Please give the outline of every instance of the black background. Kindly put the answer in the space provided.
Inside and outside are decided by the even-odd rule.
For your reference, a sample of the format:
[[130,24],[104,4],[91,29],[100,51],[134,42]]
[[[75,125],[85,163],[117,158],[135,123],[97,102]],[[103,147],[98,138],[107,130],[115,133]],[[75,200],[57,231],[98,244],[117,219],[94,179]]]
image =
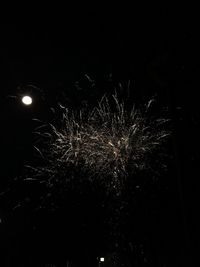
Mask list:
[[[16,19],[12,22],[8,20],[2,23],[0,27],[0,71],[1,82],[0,86],[1,100],[0,112],[1,126],[1,177],[0,184],[2,191],[6,191],[7,186],[15,177],[23,172],[23,163],[32,159],[33,131],[35,125],[31,118],[49,119],[49,108],[62,100],[63,90],[69,104],[77,107],[82,101],[96,102],[105,92],[111,90],[105,85],[111,74],[115,85],[120,82],[124,85],[131,81],[129,96],[130,102],[142,103],[149,99],[152,95],[156,95],[161,104],[169,107],[173,121],[174,133],[173,131],[175,166],[167,181],[168,192],[158,197],[157,204],[158,216],[151,229],[157,266],[183,266],[188,263],[191,267],[198,257],[196,250],[199,244],[198,235],[198,218],[199,208],[198,204],[199,154],[199,124],[200,120],[198,91],[199,87],[200,60],[198,16],[193,8],[176,9],[165,7],[155,9],[153,7],[144,9],[129,8],[118,11],[110,10],[79,11],[75,9],[67,9],[65,14],[57,18],[53,15],[45,19],[38,19],[37,15],[20,20]],[[2,266],[18,266],[19,259],[24,257],[29,262],[34,256],[34,250],[38,258],[47,252],[42,251],[42,242],[39,238],[34,241],[33,233],[27,238],[25,229],[29,227],[30,223],[27,215],[19,214],[15,216],[12,210],[14,197],[1,197],[0,224],[1,236]],[[21,91],[26,91],[30,84],[38,88],[31,89],[34,97],[34,104],[30,107],[21,106],[19,95]],[[85,73],[97,82],[94,90],[78,90],[73,86],[75,82],[80,81],[84,82]]]

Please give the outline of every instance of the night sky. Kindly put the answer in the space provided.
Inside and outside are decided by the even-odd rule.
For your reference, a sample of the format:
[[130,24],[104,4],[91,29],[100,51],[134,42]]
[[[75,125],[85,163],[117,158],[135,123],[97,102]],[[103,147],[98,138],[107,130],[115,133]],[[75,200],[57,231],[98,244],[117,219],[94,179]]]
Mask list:
[[[5,22],[0,24],[0,71],[1,83],[0,87],[1,159],[0,192],[4,192],[12,185],[15,178],[23,174],[24,164],[34,161],[33,145],[34,141],[33,131],[37,124],[32,120],[36,118],[45,121],[52,119],[51,107],[55,108],[58,101],[75,109],[85,104],[92,105],[98,101],[105,93],[110,94],[114,88],[122,84],[124,89],[130,81],[130,90],[121,89],[120,93],[130,104],[135,103],[139,106],[149,100],[152,96],[156,96],[158,107],[168,107],[169,116],[172,120],[172,154],[174,165],[170,167],[170,171],[160,184],[161,188],[156,198],[152,201],[155,209],[146,231],[152,240],[151,247],[152,253],[156,266],[183,266],[188,262],[190,267],[197,257],[195,249],[199,244],[198,236],[199,228],[198,216],[199,210],[198,202],[199,154],[199,129],[200,119],[198,94],[200,83],[200,48],[198,18],[193,10],[171,10],[167,8],[151,9],[113,11],[68,11],[64,18],[43,20],[31,19],[14,22]],[[14,208],[16,199],[22,194],[23,189],[16,183],[11,193],[0,195],[0,249],[2,253],[0,266],[32,266],[30,262],[45,262],[50,253],[53,260],[64,257],[68,253],[73,256],[81,253],[81,249],[84,245],[84,241],[77,237],[78,249],[75,241],[70,251],[70,244],[61,245],[68,237],[68,233],[63,232],[65,219],[61,215],[57,215],[63,225],[59,230],[59,225],[54,218],[48,216],[45,212],[38,218],[38,233],[34,233],[34,226],[32,213],[24,210],[17,212]],[[33,99],[33,104],[29,107],[22,105],[20,95],[27,92],[31,92]],[[95,86],[89,88],[86,74],[95,82]],[[49,224],[49,217],[54,222]],[[49,232],[53,234],[49,239]],[[18,263],[25,261],[24,265]]]

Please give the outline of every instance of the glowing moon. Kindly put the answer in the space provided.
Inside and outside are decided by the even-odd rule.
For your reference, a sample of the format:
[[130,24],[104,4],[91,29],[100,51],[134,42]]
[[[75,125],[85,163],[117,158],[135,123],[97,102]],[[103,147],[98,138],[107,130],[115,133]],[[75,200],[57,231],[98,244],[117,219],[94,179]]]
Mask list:
[[25,96],[22,98],[22,102],[26,105],[31,105],[32,103],[32,98],[29,96]]

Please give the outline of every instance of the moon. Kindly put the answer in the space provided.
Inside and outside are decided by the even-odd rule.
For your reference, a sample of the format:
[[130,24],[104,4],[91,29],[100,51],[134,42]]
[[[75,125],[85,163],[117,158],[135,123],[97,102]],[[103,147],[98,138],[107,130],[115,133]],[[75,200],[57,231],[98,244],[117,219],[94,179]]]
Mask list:
[[23,96],[22,99],[23,104],[27,105],[31,105],[32,103],[32,98],[31,97],[26,95],[27,96]]

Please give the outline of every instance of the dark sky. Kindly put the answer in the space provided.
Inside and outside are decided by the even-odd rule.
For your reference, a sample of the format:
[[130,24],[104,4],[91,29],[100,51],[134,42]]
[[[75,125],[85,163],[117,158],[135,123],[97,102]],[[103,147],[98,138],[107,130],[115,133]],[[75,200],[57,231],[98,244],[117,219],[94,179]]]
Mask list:
[[[95,101],[111,88],[106,84],[111,74],[114,84],[131,82],[130,102],[146,101],[150,97],[156,94],[160,103],[170,107],[175,129],[174,137],[177,156],[177,173],[169,178],[169,199],[163,200],[163,211],[160,229],[166,242],[161,242],[166,250],[169,250],[169,258],[179,260],[184,258],[183,251],[189,251],[187,255],[194,256],[193,249],[198,246],[197,235],[199,231],[197,222],[198,204],[198,187],[199,163],[199,132],[198,128],[200,120],[198,90],[199,92],[200,56],[200,47],[198,22],[194,10],[175,10],[168,8],[155,9],[150,10],[124,10],[119,12],[111,11],[102,12],[98,11],[68,11],[65,18],[43,20],[31,19],[19,22],[5,22],[0,25],[0,73],[1,81],[0,90],[1,98],[0,103],[2,172],[0,186],[5,190],[6,186],[14,177],[22,172],[24,161],[31,159],[33,139],[31,134],[35,124],[31,121],[34,117],[45,119],[49,118],[49,108],[62,99],[62,92],[66,94],[68,103],[76,106],[83,101]],[[11,240],[15,240],[15,232],[17,227],[3,225],[6,218],[11,200],[4,199],[0,213],[2,220],[0,227],[6,228]],[[19,94],[31,89],[29,85],[36,86],[31,88],[35,103],[28,109],[22,106],[19,100]],[[73,86],[75,82],[85,83],[85,73],[97,82],[95,89],[86,91],[86,89],[78,90]],[[184,210],[180,229],[176,213],[182,206]],[[177,185],[177,175],[181,179]],[[176,246],[180,246],[176,255]],[[162,257],[167,257],[166,251]],[[180,189],[182,197],[180,201]],[[179,238],[183,236],[183,242]],[[165,231],[169,234],[167,238]]]

